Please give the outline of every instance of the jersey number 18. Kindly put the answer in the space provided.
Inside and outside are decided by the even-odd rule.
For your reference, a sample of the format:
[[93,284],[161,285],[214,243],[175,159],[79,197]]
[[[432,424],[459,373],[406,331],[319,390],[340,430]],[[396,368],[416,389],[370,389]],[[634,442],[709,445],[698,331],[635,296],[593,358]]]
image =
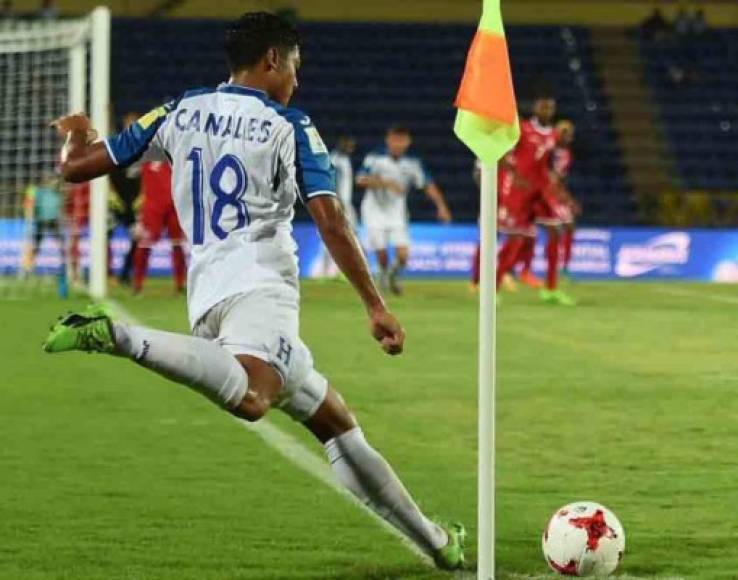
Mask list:
[[[248,178],[246,170],[242,162],[234,155],[226,154],[217,161],[210,173],[208,181],[209,187],[216,200],[213,205],[210,221],[210,226],[214,235],[221,240],[225,239],[230,232],[247,226],[249,222],[249,216],[246,204],[243,198],[248,186]],[[202,245],[204,241],[205,215],[204,198],[204,171],[201,147],[194,147],[186,159],[192,162],[193,230],[192,241],[193,245]],[[228,205],[236,209],[237,219],[235,227],[229,231],[224,230],[220,225],[223,212]],[[227,171],[233,172],[235,179],[235,183],[231,191],[224,191],[221,185],[222,178]]]

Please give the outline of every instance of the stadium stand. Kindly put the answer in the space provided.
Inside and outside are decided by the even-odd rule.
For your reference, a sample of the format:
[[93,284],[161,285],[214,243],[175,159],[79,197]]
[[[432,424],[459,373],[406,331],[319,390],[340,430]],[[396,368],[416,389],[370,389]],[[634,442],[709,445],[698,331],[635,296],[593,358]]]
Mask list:
[[641,52],[647,64],[648,78],[654,89],[670,149],[676,161],[677,171],[682,187],[689,190],[718,191],[738,191],[738,165],[734,162],[738,155],[738,105],[735,100],[738,93],[738,29],[712,29],[685,39],[673,34],[663,38],[641,37],[640,42]]
[[[307,23],[302,26],[305,33],[304,64],[296,105],[310,112],[330,145],[341,132],[356,135],[361,153],[380,144],[386,126],[396,121],[409,125],[416,135],[416,151],[422,155],[434,176],[446,192],[457,220],[476,221],[478,198],[471,176],[472,156],[450,133],[455,113],[452,103],[474,27],[467,25],[360,23]],[[630,223],[633,219],[632,189],[626,178],[606,96],[592,58],[587,28],[549,26],[513,26],[508,32],[517,90],[524,106],[534,87],[545,82],[560,99],[560,116],[572,119],[578,127],[576,162],[570,185],[583,199],[587,223]],[[143,111],[189,87],[217,84],[227,76],[220,43],[225,23],[212,20],[156,20],[116,19],[113,28],[113,92],[118,116],[128,110]],[[411,209],[415,220],[434,220],[433,205],[417,195]]]

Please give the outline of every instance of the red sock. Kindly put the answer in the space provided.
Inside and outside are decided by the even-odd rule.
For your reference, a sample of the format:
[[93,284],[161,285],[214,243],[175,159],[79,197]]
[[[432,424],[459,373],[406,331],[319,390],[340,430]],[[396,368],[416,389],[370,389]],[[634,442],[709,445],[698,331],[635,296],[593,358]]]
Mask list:
[[480,270],[481,250],[481,246],[482,245],[478,244],[472,266],[472,271],[471,280],[473,284],[478,285],[480,281]]
[[133,289],[137,292],[141,291],[148,267],[149,257],[151,249],[148,247],[143,247],[138,244],[134,256],[134,268]]
[[547,266],[546,287],[550,290],[555,290],[557,286],[558,276],[559,243],[558,235],[549,233],[546,248]]
[[574,236],[574,229],[567,228],[563,233],[562,244],[562,248],[563,254],[562,258],[564,271],[568,271],[571,259],[573,242]]
[[525,237],[522,248],[520,253],[519,260],[522,264],[522,273],[530,273],[531,271],[535,248],[535,238],[531,237]]
[[524,239],[519,237],[510,237],[505,242],[499,253],[498,260],[498,266],[496,280],[496,287],[499,291],[502,279],[512,269],[519,259],[520,253],[524,243]]
[[186,265],[183,247],[179,244],[172,245],[172,258],[173,272],[176,290],[179,291],[183,290],[185,286]]

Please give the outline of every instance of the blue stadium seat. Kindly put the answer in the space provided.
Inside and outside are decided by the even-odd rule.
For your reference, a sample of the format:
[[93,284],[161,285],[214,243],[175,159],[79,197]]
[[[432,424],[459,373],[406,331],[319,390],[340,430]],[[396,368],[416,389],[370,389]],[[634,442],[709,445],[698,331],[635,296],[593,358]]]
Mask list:
[[[648,72],[648,78],[656,95],[665,132],[677,165],[679,176],[687,188],[720,191],[738,191],[738,171],[734,160],[738,157],[738,80],[735,64],[738,53],[738,29],[711,29],[700,36],[685,39],[673,38],[658,42],[642,38],[640,46]],[[685,80],[674,80],[674,71],[682,71],[686,76]]]

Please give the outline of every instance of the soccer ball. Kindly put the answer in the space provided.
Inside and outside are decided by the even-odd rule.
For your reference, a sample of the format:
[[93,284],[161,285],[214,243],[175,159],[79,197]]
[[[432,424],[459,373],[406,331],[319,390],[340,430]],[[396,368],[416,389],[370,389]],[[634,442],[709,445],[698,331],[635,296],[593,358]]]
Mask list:
[[542,544],[545,559],[551,568],[562,575],[577,576],[605,576],[613,573],[618,566],[623,555],[625,546],[625,536],[621,523],[612,512],[600,504],[584,501],[567,505],[558,510],[552,517],[543,533]]

